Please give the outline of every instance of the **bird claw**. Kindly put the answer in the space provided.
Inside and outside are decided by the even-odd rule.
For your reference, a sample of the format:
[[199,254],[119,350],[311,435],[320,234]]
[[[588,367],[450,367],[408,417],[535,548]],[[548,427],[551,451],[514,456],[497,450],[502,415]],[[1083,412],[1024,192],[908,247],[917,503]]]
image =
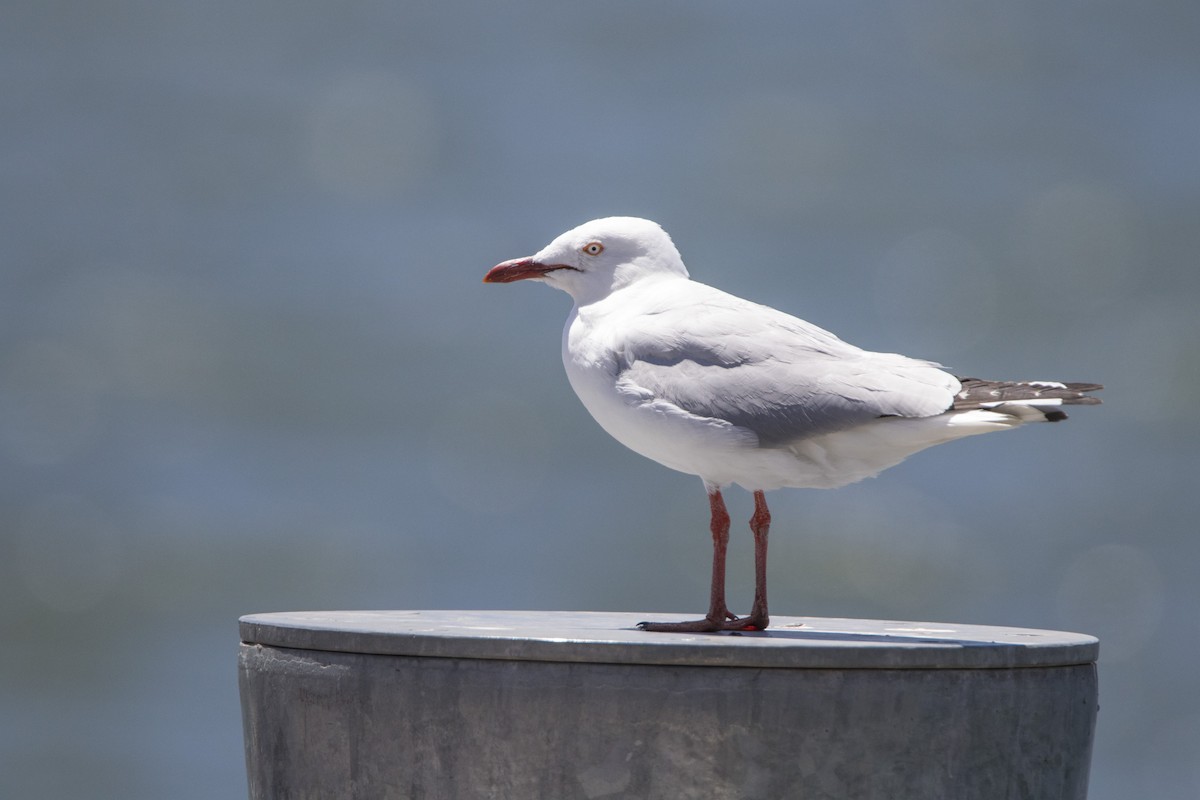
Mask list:
[[654,632],[680,632],[711,633],[723,630],[725,622],[712,620],[705,618],[703,619],[681,622],[655,622],[645,621],[638,623],[636,627],[640,630]]
[[722,618],[715,619],[708,617],[702,619],[680,622],[640,622],[635,626],[640,630],[654,632],[681,632],[702,633],[763,631],[769,624],[769,618],[753,614],[747,617],[739,617],[727,611]]
[[750,614],[750,616],[738,618],[734,616],[726,625],[725,630],[750,631],[763,631],[769,626],[769,618],[765,615]]

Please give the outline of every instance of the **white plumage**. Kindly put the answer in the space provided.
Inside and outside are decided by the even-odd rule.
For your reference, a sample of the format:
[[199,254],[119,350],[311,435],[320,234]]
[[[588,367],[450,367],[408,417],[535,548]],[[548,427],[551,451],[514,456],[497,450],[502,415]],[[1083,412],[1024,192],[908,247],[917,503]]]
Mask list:
[[[872,476],[920,450],[961,437],[1011,428],[1026,422],[1062,419],[1061,404],[1100,402],[1083,394],[1099,386],[1053,382],[990,382],[956,378],[936,364],[895,354],[865,351],[808,322],[692,280],[669,236],[655,223],[637,218],[614,217],[591,221],[563,234],[532,257],[503,262],[488,273],[484,281],[538,280],[568,293],[576,301],[563,332],[562,357],[572,387],[599,425],[627,447],[670,468],[701,477],[711,497],[716,537],[720,488],[734,482],[756,493],[756,516],[768,515],[761,491],[784,487],[833,488]],[[731,627],[748,620],[713,620],[714,613],[724,611],[722,578],[721,609],[711,608],[703,630]],[[765,585],[760,619],[750,619],[751,627],[766,627]],[[680,629],[653,624],[652,629]],[[765,562],[765,528],[761,556]]]

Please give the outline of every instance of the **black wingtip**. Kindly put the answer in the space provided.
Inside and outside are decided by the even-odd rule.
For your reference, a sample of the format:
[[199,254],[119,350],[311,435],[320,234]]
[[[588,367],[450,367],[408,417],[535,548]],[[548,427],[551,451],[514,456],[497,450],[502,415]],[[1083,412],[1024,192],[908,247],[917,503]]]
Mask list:
[[[1088,392],[1100,391],[1104,386],[1096,383],[1042,381],[991,381],[972,378],[960,378],[961,389],[956,396],[952,407],[957,410],[994,406],[1000,403],[1058,399],[1062,405],[1101,405],[1100,398],[1089,396]],[[1047,421],[1059,421],[1067,417],[1060,412],[1044,411]]]

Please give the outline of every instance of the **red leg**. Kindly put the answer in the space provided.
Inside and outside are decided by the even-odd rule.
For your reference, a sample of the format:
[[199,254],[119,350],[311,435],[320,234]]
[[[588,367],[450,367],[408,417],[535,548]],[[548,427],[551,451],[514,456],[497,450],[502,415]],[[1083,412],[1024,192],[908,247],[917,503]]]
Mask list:
[[712,577],[710,591],[710,607],[705,619],[682,622],[643,622],[638,625],[641,630],[671,632],[711,632],[745,627],[737,617],[728,611],[725,598],[726,555],[729,537],[730,519],[719,488],[712,488],[708,494],[711,514],[710,527],[713,543]]
[[710,514],[710,527],[713,543],[713,555],[709,610],[706,619],[711,622],[724,623],[725,619],[734,618],[727,608],[725,593],[727,548],[729,539],[730,518],[719,489],[709,492]]
[[763,490],[754,491],[755,509],[750,521],[750,526],[754,536],[755,554],[755,594],[751,614],[741,620],[745,627],[762,630],[769,626],[769,617],[767,601],[767,559],[768,537],[771,518]]

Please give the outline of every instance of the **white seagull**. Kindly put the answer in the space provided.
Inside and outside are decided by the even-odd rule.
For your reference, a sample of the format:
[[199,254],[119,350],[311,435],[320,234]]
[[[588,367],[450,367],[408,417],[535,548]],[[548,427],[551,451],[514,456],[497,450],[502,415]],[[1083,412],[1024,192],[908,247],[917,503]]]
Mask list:
[[[1099,384],[1049,381],[988,381],[956,377],[929,361],[863,350],[806,321],[692,280],[670,236],[654,222],[629,216],[592,220],[561,235],[533,256],[503,262],[486,273],[484,283],[536,280],[567,292],[575,301],[562,335],[562,356],[569,382],[588,411],[608,433],[632,450],[670,468],[701,477],[708,495],[714,548],[710,606],[705,618],[689,622],[645,622],[639,627],[654,631],[764,630],[769,624],[766,584],[767,543],[770,518],[764,491],[780,488],[836,488],[875,475],[923,449],[966,436],[1010,429],[1028,422],[1065,420],[1064,405],[1100,403],[1085,393],[1101,389]],[[755,596],[749,616],[730,614],[725,601],[725,563],[730,521],[720,490],[733,482],[754,493],[755,509],[750,522],[755,544]]]

